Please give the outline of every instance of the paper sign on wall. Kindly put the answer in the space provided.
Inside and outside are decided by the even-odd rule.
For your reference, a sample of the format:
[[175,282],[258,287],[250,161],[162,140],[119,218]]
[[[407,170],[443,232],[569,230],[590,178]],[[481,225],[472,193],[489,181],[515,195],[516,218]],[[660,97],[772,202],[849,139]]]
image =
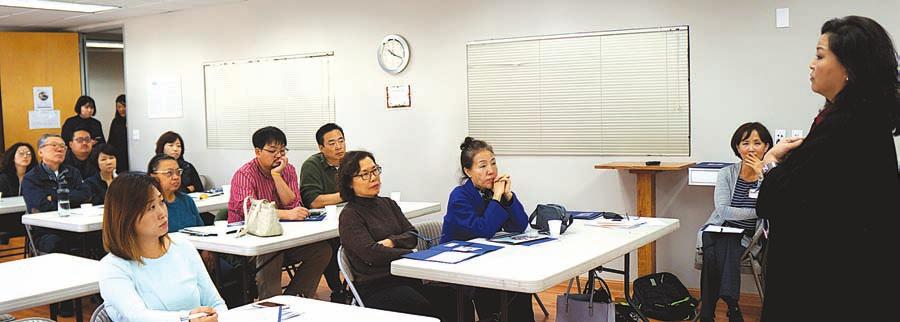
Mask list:
[[34,106],[34,110],[53,110],[53,87],[33,87]]
[[183,116],[182,107],[182,98],[181,83],[180,79],[176,77],[170,78],[159,78],[150,80],[148,84],[148,118],[179,118]]
[[399,86],[387,86],[386,89],[387,107],[390,108],[411,107],[411,90],[409,85],[403,85]]
[[29,125],[29,129],[41,129],[60,128],[60,110],[50,109],[52,110],[40,110],[28,111]]

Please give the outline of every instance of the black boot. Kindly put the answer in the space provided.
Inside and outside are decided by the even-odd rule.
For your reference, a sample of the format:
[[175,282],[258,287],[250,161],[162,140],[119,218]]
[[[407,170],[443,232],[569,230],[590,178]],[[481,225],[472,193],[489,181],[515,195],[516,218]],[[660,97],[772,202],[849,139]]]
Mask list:
[[728,310],[727,315],[729,319],[729,322],[744,322],[744,321],[741,310],[738,306],[729,306]]

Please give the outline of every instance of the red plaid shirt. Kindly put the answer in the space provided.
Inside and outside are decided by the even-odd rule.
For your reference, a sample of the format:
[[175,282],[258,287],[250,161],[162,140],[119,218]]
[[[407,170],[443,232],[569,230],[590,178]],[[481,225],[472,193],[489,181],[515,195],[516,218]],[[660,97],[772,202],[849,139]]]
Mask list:
[[270,173],[265,172],[259,167],[257,159],[255,158],[236,170],[231,181],[231,187],[228,206],[228,222],[236,222],[244,220],[244,215],[243,202],[245,197],[249,196],[255,199],[263,199],[275,202],[278,209],[291,209],[302,205],[299,190],[298,177],[295,169],[291,164],[287,164],[282,172],[282,177],[293,192],[295,196],[294,200],[287,204],[283,204],[277,195],[274,181]]

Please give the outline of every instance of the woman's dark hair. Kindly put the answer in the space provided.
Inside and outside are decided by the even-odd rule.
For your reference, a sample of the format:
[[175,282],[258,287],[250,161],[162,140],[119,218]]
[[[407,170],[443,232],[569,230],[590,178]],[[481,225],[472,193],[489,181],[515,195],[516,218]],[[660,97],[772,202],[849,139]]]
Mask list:
[[472,167],[474,156],[483,150],[487,150],[493,153],[493,149],[491,145],[481,140],[475,139],[471,137],[466,137],[460,147],[461,152],[460,155],[460,162],[462,174],[459,182],[463,182],[469,178],[464,170]]
[[829,48],[836,56],[847,72],[848,81],[842,91],[834,98],[834,102],[826,103],[826,107],[831,106],[838,108],[872,108],[877,115],[888,117],[891,122],[891,127],[895,136],[900,135],[900,79],[898,79],[898,57],[890,36],[884,28],[872,19],[858,16],[847,16],[845,17],[832,19],[824,23],[821,29],[821,34],[828,35]]
[[[123,259],[143,263],[136,235],[136,224],[144,214],[149,204],[154,201],[154,190],[161,191],[159,183],[154,179],[145,174],[135,173],[127,173],[116,178],[110,185],[106,194],[103,212],[102,231],[103,246],[105,250]],[[170,238],[167,233],[159,237],[159,246],[165,246],[165,241]]]
[[99,168],[99,157],[100,153],[108,155],[117,158],[118,153],[113,145],[105,143],[101,143],[94,147],[89,159],[92,164],[98,168]]
[[18,148],[23,146],[27,147],[32,156],[30,164],[27,167],[26,172],[34,168],[37,164],[37,156],[34,149],[30,144],[23,142],[17,142],[7,149],[3,155],[2,164],[0,164],[0,172],[5,173],[12,178],[16,178],[17,172],[14,159]]
[[741,157],[737,147],[739,146],[741,142],[749,137],[753,131],[756,131],[759,137],[767,146],[770,150],[774,145],[772,137],[767,129],[763,124],[756,122],[749,122],[743,124],[737,128],[731,139],[731,148],[736,156],[739,158]]
[[167,131],[160,136],[156,143],[155,154],[163,154],[165,144],[172,143],[177,140],[181,142],[181,152],[177,160],[182,160],[185,153],[185,142],[179,134],[175,132],[171,131]]
[[80,115],[82,106],[88,103],[89,103],[94,107],[94,111],[91,116],[94,116],[96,113],[96,104],[94,100],[94,99],[89,96],[83,95],[78,98],[75,104],[74,109],[75,113],[79,115]]
[[162,161],[169,160],[175,161],[177,163],[178,160],[166,154],[160,153],[150,159],[147,169],[147,174],[152,175],[157,169],[159,165]]
[[341,199],[345,201],[350,201],[357,198],[352,186],[353,178],[359,174],[360,168],[359,162],[369,157],[374,163],[377,163],[372,153],[365,151],[348,151],[345,155],[342,161],[337,174],[336,175],[336,180]]
[[268,126],[258,129],[252,136],[252,143],[255,148],[262,149],[264,148],[266,144],[272,143],[282,145],[287,145],[287,141],[285,133],[277,127]]
[[[124,105],[126,105],[126,95],[124,94],[119,94],[115,100],[115,103],[119,104],[120,103]],[[119,115],[118,111],[115,108],[114,111],[114,119],[126,118],[123,116]]]

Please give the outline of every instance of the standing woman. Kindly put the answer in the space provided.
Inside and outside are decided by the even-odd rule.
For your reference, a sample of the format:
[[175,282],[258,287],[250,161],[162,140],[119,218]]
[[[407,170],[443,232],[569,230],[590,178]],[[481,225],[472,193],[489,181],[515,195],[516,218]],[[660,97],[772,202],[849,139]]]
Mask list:
[[64,142],[70,142],[76,129],[85,129],[89,131],[95,141],[94,145],[106,142],[100,121],[93,117],[96,113],[96,105],[94,100],[89,96],[80,96],[76,102],[74,109],[76,115],[67,118],[60,132]]
[[[528,218],[521,203],[512,191],[510,175],[499,174],[492,147],[484,141],[466,137],[461,145],[460,162],[464,176],[462,184],[453,189],[449,197],[447,212],[443,220],[441,243],[456,240],[467,240],[475,238],[490,238],[499,231],[522,232],[527,228]],[[474,301],[479,318],[483,320],[499,317],[501,297],[499,291],[476,287],[474,294]],[[532,294],[512,293],[509,298],[509,321],[526,322],[535,320],[531,300]]]
[[177,160],[179,166],[183,171],[181,178],[181,186],[180,191],[187,193],[200,191],[201,192],[205,190],[201,180],[199,174],[194,166],[183,158],[184,152],[184,141],[178,133],[171,131],[167,131],[161,135],[156,143],[156,153],[168,155]]
[[[767,254],[765,295],[761,321],[877,321],[889,319],[897,313],[898,293],[882,289],[897,287],[900,255],[898,195],[900,191],[897,174],[898,164],[892,135],[900,135],[900,98],[898,94],[897,56],[891,40],[884,28],[870,18],[855,16],[828,20],[822,27],[814,58],[809,67],[812,90],[827,99],[805,139],[787,139],[774,146],[764,157],[763,178],[756,214],[771,221]],[[834,269],[842,264],[859,265],[856,279],[843,281],[835,278]],[[864,309],[850,303],[835,302],[837,294],[865,297]]]
[[108,143],[113,146],[118,153],[116,156],[118,173],[124,173],[129,171],[128,148],[126,116],[126,96],[123,94],[117,97],[115,102],[116,110],[110,126]]
[[[109,253],[100,261],[99,288],[112,321],[150,322],[165,321],[216,322],[220,313],[228,309],[211,280],[196,249],[188,240],[169,237],[167,209],[155,180],[143,174],[125,174],[113,181],[109,188],[103,212],[103,246]],[[201,312],[209,315],[189,320],[190,314]]]

